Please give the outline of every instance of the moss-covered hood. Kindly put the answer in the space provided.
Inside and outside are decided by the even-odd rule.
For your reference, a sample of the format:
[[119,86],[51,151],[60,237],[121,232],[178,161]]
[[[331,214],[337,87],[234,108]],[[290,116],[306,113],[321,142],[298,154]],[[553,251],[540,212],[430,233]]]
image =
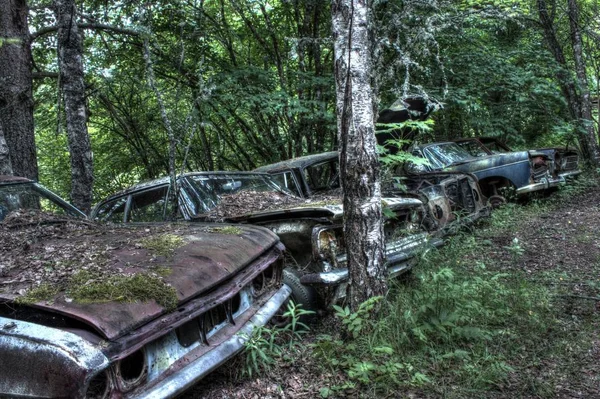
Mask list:
[[5,303],[3,313],[9,308],[36,309],[46,314],[55,313],[83,322],[108,339],[114,339],[172,310],[178,306],[213,289],[229,279],[278,243],[278,237],[269,230],[252,226],[237,226],[228,229],[222,224],[207,224],[201,223],[112,226],[103,226],[85,221],[51,218],[47,220],[29,222],[25,219],[13,224],[0,223],[0,304]]

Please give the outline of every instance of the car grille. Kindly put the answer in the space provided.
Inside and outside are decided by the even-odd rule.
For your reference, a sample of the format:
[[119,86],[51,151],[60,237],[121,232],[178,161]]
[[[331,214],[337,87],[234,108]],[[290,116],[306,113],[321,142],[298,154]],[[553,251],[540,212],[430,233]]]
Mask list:
[[562,169],[563,171],[567,171],[576,170],[578,167],[578,155],[569,155],[565,157],[565,158]]

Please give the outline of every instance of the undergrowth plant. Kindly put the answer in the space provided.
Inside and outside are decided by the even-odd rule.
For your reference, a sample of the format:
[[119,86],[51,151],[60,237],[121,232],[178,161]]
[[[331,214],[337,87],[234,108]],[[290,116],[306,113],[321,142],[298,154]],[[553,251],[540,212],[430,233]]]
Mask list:
[[274,364],[281,360],[285,361],[290,359],[290,353],[295,346],[299,345],[302,338],[309,330],[309,326],[299,320],[304,316],[314,314],[314,311],[303,309],[300,304],[296,304],[292,301],[287,302],[287,308],[280,318],[290,321],[285,326],[281,327],[272,325],[256,326],[250,335],[243,333],[240,334],[246,339],[244,350],[245,356],[245,365],[242,374],[251,377],[269,371]]
[[[371,298],[354,313],[347,308],[335,307],[335,316],[340,322],[340,331],[336,334],[321,334],[313,345],[313,353],[317,360],[332,373],[342,371],[346,379],[321,389],[321,397],[342,395],[359,386],[375,395],[390,394],[402,386],[437,391],[444,390],[446,385],[470,386],[475,390],[486,390],[503,384],[514,370],[509,360],[518,352],[517,341],[539,339],[552,323],[551,318],[549,293],[546,287],[534,284],[514,274],[489,267],[484,260],[474,260],[478,254],[489,250],[487,245],[471,235],[459,235],[449,240],[444,249],[431,251],[421,259],[410,282],[394,284],[387,298]],[[516,262],[522,250],[518,241],[512,245],[514,255],[511,259]],[[377,301],[382,301],[380,313],[374,317],[370,314]]]

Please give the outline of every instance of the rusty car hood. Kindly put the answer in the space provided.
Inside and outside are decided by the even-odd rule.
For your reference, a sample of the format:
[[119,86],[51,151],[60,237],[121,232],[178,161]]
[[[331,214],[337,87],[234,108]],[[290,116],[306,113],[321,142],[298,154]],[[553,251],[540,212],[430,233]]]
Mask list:
[[[249,264],[279,241],[276,235],[267,229],[254,226],[231,226],[205,223],[189,224],[153,224],[118,226],[104,226],[86,221],[70,220],[62,223],[70,228],[64,228],[58,223],[49,224],[36,233],[37,241],[22,242],[23,237],[13,241],[9,234],[16,235],[14,226],[0,226],[2,244],[0,268],[0,304],[4,302],[21,307],[38,309],[82,322],[106,339],[113,340],[171,310],[154,299],[129,301],[113,300],[78,300],[70,298],[69,283],[75,281],[71,276],[98,267],[105,280],[114,275],[132,276],[137,274],[152,275],[163,280],[166,287],[172,287],[174,305],[178,306],[213,289]],[[179,237],[171,251],[161,252],[146,243],[145,238],[156,237]],[[61,289],[44,299],[23,301],[29,291],[40,284]]]
[[[311,203],[310,202],[305,205],[284,209],[271,210],[255,212],[251,212],[241,215],[229,217],[225,220],[233,222],[248,222],[252,223],[264,221],[292,219],[297,218],[324,218],[334,220],[339,219],[343,217],[343,205],[340,203],[321,203],[317,202]],[[408,209],[422,206],[424,204],[419,199],[413,198],[382,198],[382,205],[394,211],[404,209]]]

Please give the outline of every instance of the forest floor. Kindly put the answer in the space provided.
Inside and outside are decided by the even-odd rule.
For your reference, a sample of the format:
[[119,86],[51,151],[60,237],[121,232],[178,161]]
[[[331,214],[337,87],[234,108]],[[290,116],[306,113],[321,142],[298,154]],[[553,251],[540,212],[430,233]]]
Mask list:
[[[503,377],[474,388],[472,380],[448,377],[432,368],[423,372],[431,377],[425,384],[398,385],[382,395],[363,383],[351,384],[352,390],[322,391],[333,382],[348,380],[345,373],[324,365],[323,361],[313,355],[311,344],[319,335],[337,328],[331,317],[314,327],[287,355],[286,360],[278,360],[265,371],[249,378],[241,372],[246,366],[243,356],[239,356],[218,369],[185,394],[182,398],[246,398],[391,397],[425,398],[600,398],[600,188],[596,182],[578,191],[556,193],[549,197],[509,207],[501,217],[492,218],[465,234],[477,243],[473,250],[460,252],[455,262],[467,275],[479,273],[473,265],[485,263],[487,269],[515,276],[519,282],[543,287],[548,293],[547,313],[540,322],[545,324],[533,333],[521,332],[523,339],[504,340],[500,337],[489,344],[486,350],[500,352],[507,366]],[[498,347],[511,344],[510,350]]]

